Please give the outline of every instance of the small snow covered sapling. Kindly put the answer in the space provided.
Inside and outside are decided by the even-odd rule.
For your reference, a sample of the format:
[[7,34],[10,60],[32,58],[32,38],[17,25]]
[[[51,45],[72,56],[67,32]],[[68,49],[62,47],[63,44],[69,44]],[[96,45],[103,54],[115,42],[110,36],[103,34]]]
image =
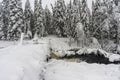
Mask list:
[[21,33],[21,35],[19,45],[22,45],[23,44],[24,34],[25,33]]
[[33,44],[38,44],[39,42],[38,41],[39,37],[38,39],[38,35],[39,34],[35,33],[34,37],[32,41],[33,41]]

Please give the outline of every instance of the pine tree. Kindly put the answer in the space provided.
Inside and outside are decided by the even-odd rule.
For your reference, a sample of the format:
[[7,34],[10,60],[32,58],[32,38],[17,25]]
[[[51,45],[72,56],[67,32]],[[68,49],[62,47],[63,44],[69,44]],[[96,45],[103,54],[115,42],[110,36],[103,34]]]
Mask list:
[[66,36],[65,27],[66,27],[65,23],[66,17],[66,10],[65,1],[63,0],[57,0],[57,1],[53,9],[53,20],[54,24],[53,22],[55,30],[57,35],[60,36]]
[[111,22],[112,26],[111,28],[111,32],[109,33],[111,33],[111,37],[115,44],[116,44],[116,49],[115,47],[114,53],[117,53],[118,45],[119,45],[120,31],[120,26],[119,28],[120,24],[119,22],[120,20],[120,1],[114,0],[115,7],[114,5],[113,9],[114,7],[113,12],[113,18]]
[[38,10],[38,0],[34,0],[34,27],[32,31],[33,33],[34,36],[36,32],[37,22]]
[[41,0],[39,0],[38,9],[37,7],[38,11],[37,9],[38,13],[37,18],[36,28],[35,26],[36,31],[39,36],[39,37],[43,37],[45,28],[44,29],[43,20],[43,10]]
[[9,0],[3,0],[2,3],[2,9],[3,7],[2,11],[3,23],[3,30],[2,28],[3,34],[4,34],[3,39],[7,39],[8,34],[8,30],[9,20],[9,12],[10,14],[9,5]]
[[25,33],[30,37],[28,38],[32,38],[32,34],[31,25],[32,11],[32,9],[31,9],[29,0],[26,0],[25,7],[24,15],[25,17]]
[[90,11],[88,7],[87,2],[86,0],[82,0],[81,4],[82,2],[81,15],[81,23],[83,24],[86,35],[86,37],[89,37],[90,31],[89,33],[90,27],[90,18],[91,14],[90,16]]
[[92,15],[93,19],[92,17],[93,23],[93,33],[94,37],[95,37],[100,40],[102,37],[102,33],[101,35],[102,31],[102,27],[104,23],[104,22],[107,17],[105,13],[102,9],[102,7],[101,3],[102,5],[101,0],[97,0],[94,5],[93,7],[93,11]]
[[52,24],[51,25],[52,21],[52,15],[50,11],[46,5],[46,8],[44,10],[44,20],[45,32],[47,34],[52,34],[52,30],[53,31],[51,26]]
[[2,3],[0,3],[0,39],[3,39],[4,34],[3,31],[3,22],[2,11],[3,11],[2,8]]
[[35,31],[35,22],[34,18],[35,19],[33,10],[32,13],[30,21],[32,23],[30,23],[32,35],[32,39],[34,37]]
[[77,25],[81,20],[81,1],[79,0],[74,0],[72,4],[72,1],[70,0],[70,2],[67,6],[66,20],[66,26],[67,26],[66,30],[67,36],[68,36],[70,40],[70,44],[68,45],[71,45],[71,38],[74,38],[76,41],[77,37],[77,34],[75,30],[75,29]]
[[22,5],[21,0],[9,0],[9,7],[10,11],[9,20],[8,35],[8,39],[12,40],[17,39],[20,37],[21,32],[24,32],[24,28],[23,15]]

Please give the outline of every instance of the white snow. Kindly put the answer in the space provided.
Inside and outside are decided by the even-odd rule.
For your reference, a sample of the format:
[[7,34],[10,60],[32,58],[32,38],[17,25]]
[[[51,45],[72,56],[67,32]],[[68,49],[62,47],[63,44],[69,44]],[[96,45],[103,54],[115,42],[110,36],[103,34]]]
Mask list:
[[109,61],[113,62],[116,61],[120,61],[120,55],[116,54],[113,54],[109,56]]
[[[68,39],[66,38],[58,38],[51,36],[53,37],[42,38],[38,40],[38,44],[33,44],[32,41],[23,41],[23,45],[15,45],[9,44],[13,46],[6,46],[6,48],[0,49],[0,80],[43,80],[44,77],[44,80],[120,80],[120,65],[110,64],[106,65],[102,64],[89,64],[85,62],[75,63],[77,62],[67,62],[60,60],[55,60],[53,59],[48,62],[49,63],[45,62],[47,56],[49,56],[49,47],[51,47],[54,49],[58,50],[58,54],[60,50],[61,55],[68,54],[75,54],[73,53],[64,52],[64,51],[69,49],[72,47],[69,47],[67,43]],[[112,61],[114,61],[120,59],[120,57],[118,57],[118,55],[109,54],[103,50],[101,50],[99,49],[105,55]],[[89,49],[84,48],[83,50],[80,51],[88,51],[89,53],[98,49],[92,49],[88,48]]]
[[45,75],[45,80],[120,80],[120,65],[116,65],[110,64],[112,65],[94,64],[89,64],[84,62],[80,63],[67,62],[61,61],[53,60],[46,66],[50,66],[48,67],[47,67]]
[[18,44],[17,43],[16,41],[0,41],[0,49],[14,45]]
[[23,43],[24,33],[21,33],[20,41],[18,45],[22,45]]
[[34,44],[22,45],[16,46],[12,46],[2,49],[0,49],[0,80],[40,80],[40,74],[43,68],[45,63],[46,57],[47,56],[49,52],[47,42],[42,43],[44,44],[32,45]]

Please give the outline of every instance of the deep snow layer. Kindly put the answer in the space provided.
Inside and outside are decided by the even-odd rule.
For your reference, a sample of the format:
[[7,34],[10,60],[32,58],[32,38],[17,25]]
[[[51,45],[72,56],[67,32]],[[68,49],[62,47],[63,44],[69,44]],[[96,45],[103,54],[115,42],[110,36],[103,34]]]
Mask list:
[[[51,47],[51,45],[54,49],[63,50],[69,49],[69,47],[66,43],[66,39],[61,39],[53,37],[49,37],[51,38],[44,38],[40,40],[39,39],[39,44],[33,44],[32,41],[25,42],[24,45],[19,45],[10,46],[6,48],[0,49],[0,80],[44,80],[42,79],[47,80],[120,80],[120,65],[108,64],[110,65],[98,64],[89,64],[84,62],[78,63],[67,62],[59,60],[52,60],[47,63],[45,62],[46,58],[49,54],[49,47]],[[50,41],[53,43],[48,43],[48,41]],[[115,57],[117,56],[112,56]]]
[[40,80],[41,78],[40,74],[43,68],[45,63],[46,57],[47,56],[49,52],[48,47],[48,43],[44,43],[46,42],[38,44],[20,45],[12,46],[2,49],[0,49],[0,80]]
[[54,60],[50,61],[51,62],[47,64],[49,65],[45,65],[50,67],[47,67],[45,75],[45,80],[120,80],[120,65],[116,65],[112,64],[108,65],[100,64],[89,64],[84,62],[78,63],[68,62],[57,60]]

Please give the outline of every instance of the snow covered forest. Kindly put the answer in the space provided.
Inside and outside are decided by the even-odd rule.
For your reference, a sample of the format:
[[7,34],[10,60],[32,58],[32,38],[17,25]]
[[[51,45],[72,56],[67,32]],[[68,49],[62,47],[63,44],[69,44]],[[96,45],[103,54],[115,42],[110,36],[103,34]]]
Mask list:
[[120,80],[120,22],[120,0],[92,0],[92,7],[89,9],[87,0],[71,0],[65,4],[65,0],[55,0],[55,4],[51,4],[51,10],[47,5],[44,9],[42,5],[42,0],[34,0],[34,11],[31,5],[30,0],[26,0],[24,8],[22,6],[23,4],[21,0],[3,0],[0,4],[0,80]]

